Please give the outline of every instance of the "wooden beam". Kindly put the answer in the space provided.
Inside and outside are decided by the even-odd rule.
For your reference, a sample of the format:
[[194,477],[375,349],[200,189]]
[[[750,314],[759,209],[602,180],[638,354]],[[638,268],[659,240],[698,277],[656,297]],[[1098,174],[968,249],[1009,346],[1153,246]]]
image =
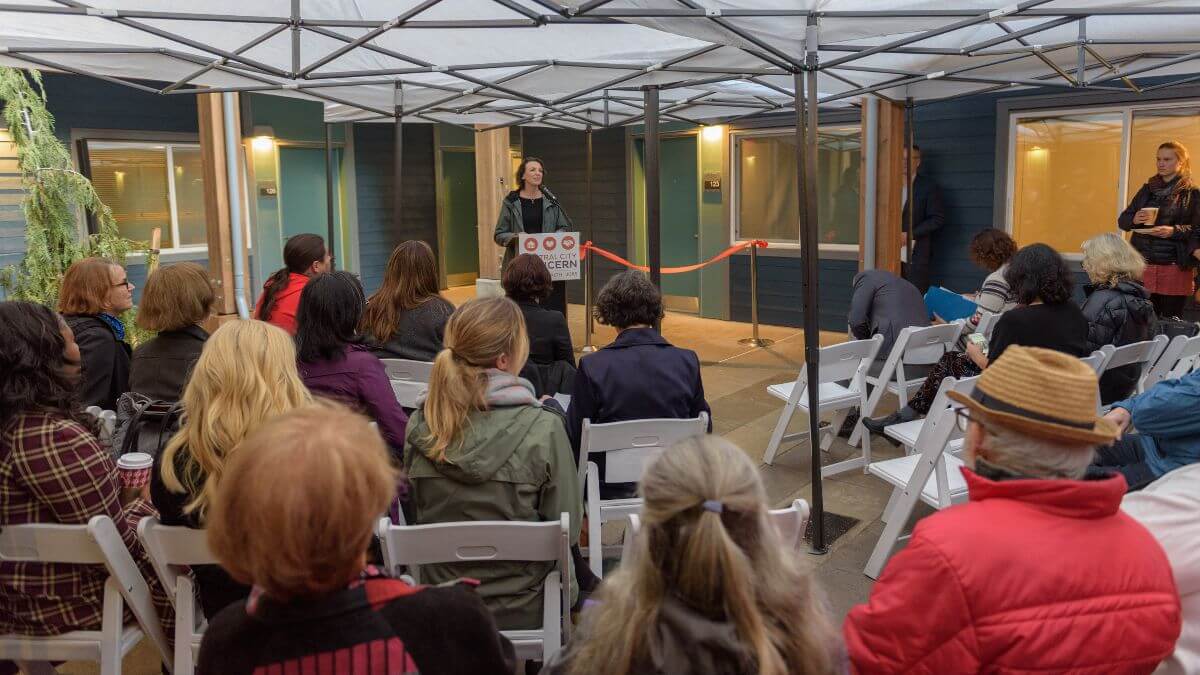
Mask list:
[[[902,105],[881,100],[879,104],[876,203],[875,267],[900,274],[900,250],[903,245],[901,216],[904,184],[903,151],[905,146],[904,131],[904,109]],[[860,194],[865,195],[865,189]]]
[[500,279],[500,259],[504,250],[493,242],[494,228],[499,216],[503,197],[513,189],[512,165],[509,148],[509,128],[503,128],[486,131],[477,131],[475,135],[476,185],[479,258],[479,278]]

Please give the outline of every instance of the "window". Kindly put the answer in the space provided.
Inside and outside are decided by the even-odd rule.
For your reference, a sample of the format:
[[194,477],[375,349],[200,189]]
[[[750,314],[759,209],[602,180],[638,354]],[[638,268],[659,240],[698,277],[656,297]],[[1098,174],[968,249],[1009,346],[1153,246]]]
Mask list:
[[[734,236],[736,240],[764,239],[774,243],[799,245],[799,225],[795,134],[790,131],[735,133]],[[859,235],[861,128],[854,127],[821,128],[818,133],[817,191],[819,238],[822,245],[845,245],[857,247]]]
[[206,246],[206,227],[203,176],[199,145],[132,142],[87,141],[87,152],[92,182],[102,202],[111,208],[121,234],[131,240],[150,241],[154,228],[161,228],[161,250],[199,248]]
[[1165,104],[1013,115],[1010,126],[1009,207],[1010,230],[1020,246],[1042,241],[1066,254],[1078,254],[1083,241],[1099,233],[1115,230],[1118,215],[1141,186],[1155,173],[1155,151],[1162,142],[1176,139],[1194,152],[1200,151],[1200,107],[1193,105]]

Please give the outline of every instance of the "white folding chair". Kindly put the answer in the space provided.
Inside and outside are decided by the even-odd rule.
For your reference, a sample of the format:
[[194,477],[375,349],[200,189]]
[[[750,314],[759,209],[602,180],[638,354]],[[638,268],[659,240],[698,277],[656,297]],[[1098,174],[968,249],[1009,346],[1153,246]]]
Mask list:
[[156,517],[146,517],[139,521],[138,536],[151,561],[157,575],[173,604],[176,614],[174,646],[174,675],[191,675],[199,652],[205,621],[201,608],[197,606],[194,583],[187,566],[218,564],[208,547],[204,530],[162,525]]
[[1191,372],[1200,356],[1200,335],[1190,337],[1179,335],[1170,340],[1157,361],[1146,373],[1139,385],[1138,393],[1143,393],[1164,380],[1175,379]]
[[98,406],[89,406],[84,410],[99,421],[100,427],[100,441],[107,446],[111,445],[111,440],[115,431],[116,421],[116,415],[115,411],[102,409]]
[[381,359],[391,383],[395,395],[401,406],[409,409],[418,407],[418,401],[426,394],[433,363],[404,359]]
[[[811,510],[806,500],[796,498],[790,506],[784,508],[769,510],[768,518],[778,531],[782,541],[789,549],[797,551],[802,548]],[[628,517],[629,524],[625,537],[622,560],[627,559],[631,552],[633,539],[640,530],[640,515],[631,513]]]
[[[851,408],[865,409],[867,404],[866,375],[883,342],[883,335],[877,335],[867,340],[858,340],[820,348],[819,353],[818,418],[829,413],[835,413],[821,440],[821,448],[826,451]],[[807,392],[808,379],[806,363],[794,382],[776,384],[766,387],[769,394],[785,402],[763,457],[764,463],[772,465],[781,443],[807,436],[807,431],[786,434],[787,428],[794,413],[798,410],[808,413],[809,399]],[[870,460],[870,436],[868,432],[861,438],[862,456],[823,467],[821,475],[830,475],[865,466]]]
[[[0,635],[0,660],[17,661],[28,671],[54,672],[48,661],[92,661],[100,663],[100,675],[120,675],[123,657],[147,635],[153,642],[164,664],[171,664],[171,655],[146,583],[111,518],[99,515],[92,517],[86,525],[32,524],[5,526],[0,532],[0,560],[11,562],[56,563],[103,566],[108,574],[104,589],[102,623],[99,630],[79,630],[51,636]],[[127,605],[137,620],[127,626],[124,621],[124,610]]]
[[421,564],[515,561],[522,562],[558,562],[557,568],[547,575],[543,587],[543,626],[537,629],[500,631],[513,643],[518,659],[548,661],[570,637],[570,532],[569,515],[563,512],[559,521],[534,522],[480,521],[404,526],[393,525],[384,517],[378,522],[377,534],[381,541],[385,565],[391,574],[398,575],[400,566],[406,566],[410,575],[419,582]]
[[989,339],[993,331],[1003,312],[994,313],[983,311],[980,321],[976,328],[975,332]]
[[[1158,360],[1168,345],[1168,338],[1164,335],[1158,335],[1154,339],[1112,348],[1104,365],[1104,372],[1126,366],[1138,366],[1139,371],[1137,377],[1139,383],[1144,379],[1152,367]],[[1110,344],[1103,347],[1111,347]]]
[[856,445],[863,434],[868,433],[861,419],[871,418],[884,393],[896,393],[899,408],[907,405],[910,390],[918,387],[924,382],[925,376],[911,377],[904,372],[907,364],[936,362],[940,354],[954,349],[963,327],[962,320],[946,324],[923,327],[910,327],[902,329],[887,359],[878,376],[867,375],[866,381],[871,389],[866,407],[860,410],[860,418],[849,440],[850,445]]
[[1098,377],[1105,371],[1107,362],[1113,350],[1112,345],[1107,345],[1095,351],[1090,355],[1086,357],[1081,357],[1080,360],[1093,369],[1096,373]]
[[893,485],[893,493],[884,511],[885,527],[867,564],[865,574],[872,578],[877,578],[891,552],[901,538],[901,532],[919,499],[935,508],[940,509],[967,500],[966,480],[961,475],[962,460],[946,451],[950,441],[956,433],[961,433],[956,424],[956,405],[947,395],[948,391],[971,392],[978,377],[960,379],[948,378],[943,380],[917,440],[915,454],[873,463],[868,466],[868,472]]
[[[588,523],[588,548],[589,565],[596,576],[601,578],[603,553],[601,530],[603,522],[626,518],[641,511],[641,498],[602,499],[599,490],[601,478],[608,483],[627,483],[640,481],[645,468],[664,449],[686,438],[705,435],[708,429],[708,415],[702,412],[699,417],[687,419],[648,419],[599,424],[594,424],[588,419],[583,419],[579,463],[579,480],[584,489]],[[605,475],[600,477],[598,466],[589,457],[604,453],[606,465]]]

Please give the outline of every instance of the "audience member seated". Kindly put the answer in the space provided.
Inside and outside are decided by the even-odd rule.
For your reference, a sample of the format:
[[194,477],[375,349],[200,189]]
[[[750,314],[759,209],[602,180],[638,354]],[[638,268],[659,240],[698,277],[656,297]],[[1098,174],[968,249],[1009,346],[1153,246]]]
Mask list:
[[[123,490],[114,460],[96,441],[96,421],[79,406],[76,395],[82,357],[71,328],[47,307],[27,302],[0,302],[0,441],[0,528],[30,523],[84,525],[95,516],[109,516],[148,583],[166,635],[173,635],[173,610],[136,538],[136,525],[141,518],[154,513],[142,490]],[[108,573],[102,565],[0,562],[0,634],[53,635],[76,630],[99,630],[103,619],[103,601]]]
[[1099,385],[1094,371],[1076,358],[1053,350],[1011,346],[984,372],[970,396],[951,392],[967,422],[963,459],[970,500],[919,520],[906,547],[893,557],[873,588],[868,603],[850,610],[843,629],[852,666],[859,673],[1091,672],[1096,673],[1147,673],[1171,654],[1180,631],[1180,605],[1166,554],[1150,534],[1119,508],[1127,485],[1120,475],[1091,480],[1084,479],[1096,446],[1113,441],[1119,431],[1112,421],[1096,417]]
[[323,239],[316,234],[299,234],[289,238],[284,246],[283,253],[285,266],[271,275],[264,284],[263,289],[254,309],[253,318],[269,322],[281,328],[293,336],[296,332],[296,315],[301,293],[311,278],[331,270],[333,258],[328,252]]
[[446,323],[455,307],[440,296],[436,262],[430,246],[419,239],[400,243],[393,251],[387,265],[382,285],[368,300],[359,329],[373,341],[372,350],[377,357],[404,359],[431,362],[441,350]]
[[560,393],[571,394],[576,372],[573,347],[567,321],[561,312],[543,307],[541,303],[548,298],[553,287],[550,273],[542,259],[532,254],[521,254],[513,259],[505,269],[502,282],[506,295],[519,306],[524,317],[530,344],[529,358],[520,375],[533,383],[537,397]]
[[[1122,346],[1151,339],[1156,321],[1155,310],[1150,301],[1150,294],[1139,281],[1146,266],[1143,256],[1118,234],[1109,232],[1084,241],[1082,266],[1091,281],[1085,288],[1087,297],[1081,309],[1088,321],[1088,349],[1094,351],[1105,345]],[[1100,378],[1101,401],[1105,404],[1127,397],[1135,391],[1142,369],[1140,364],[1131,364],[1106,371]]]
[[841,649],[814,584],[768,520],[766,495],[756,467],[743,451],[721,438],[688,439],[664,451],[642,476],[642,528],[635,541],[632,554],[602,586],[597,604],[584,611],[581,628],[543,673],[550,675],[624,675],[632,673],[711,675],[823,675],[840,671]]
[[62,280],[59,293],[58,310],[72,330],[82,355],[82,378],[79,385],[79,399],[83,406],[98,406],[103,409],[115,410],[117,397],[129,390],[129,379],[131,346],[125,342],[125,328],[118,316],[133,307],[132,294],[133,286],[122,267],[104,259],[92,257],[78,260],[69,267]]
[[213,553],[234,577],[255,588],[248,600],[231,605],[214,618],[204,634],[196,670],[199,675],[250,675],[256,673],[445,673],[509,675],[516,669],[512,645],[499,634],[489,613],[466,580],[442,587],[409,585],[365,564],[379,514],[386,510],[398,478],[380,436],[363,417],[336,404],[307,405],[274,418],[244,439],[230,462],[212,503],[208,539]]
[[886,426],[913,420],[928,413],[943,379],[947,377],[975,377],[1013,345],[1032,346],[1060,351],[1078,357],[1084,357],[1092,352],[1087,343],[1088,323],[1078,305],[1071,301],[1072,289],[1072,273],[1061,256],[1045,244],[1035,244],[1023,248],[1014,255],[1006,268],[1005,277],[1020,306],[1003,314],[994,327],[986,352],[968,340],[965,352],[948,352],[938,363],[906,406],[887,417],[863,420],[864,425],[874,433],[881,434]]
[[1122,503],[1122,510],[1147,528],[1164,549],[1173,571],[1176,587],[1180,595],[1183,614],[1183,628],[1173,654],[1155,672],[1159,675],[1186,675],[1200,672],[1200,545],[1200,517],[1200,463],[1171,471],[1140,491],[1127,494]]
[[[1093,473],[1103,473],[1113,469],[1123,474],[1131,490],[1136,490],[1175,469],[1200,461],[1200,415],[1195,414],[1200,407],[1200,370],[1176,379],[1161,382],[1142,394],[1115,403],[1106,417],[1118,427],[1122,435],[1113,444],[1098,448]],[[1137,433],[1125,433],[1131,426]]]
[[989,272],[979,290],[972,296],[967,296],[978,305],[976,313],[968,319],[964,327],[964,334],[974,333],[985,314],[1000,314],[1013,308],[1016,303],[1016,298],[1005,276],[1009,262],[1018,250],[1016,243],[1006,232],[993,228],[987,228],[975,234],[968,247],[968,255],[973,264]]
[[[679,419],[695,418],[702,412],[712,414],[704,394],[699,358],[694,351],[675,347],[665,340],[655,327],[664,316],[661,293],[642,272],[628,271],[616,275],[607,282],[597,297],[595,314],[598,321],[619,331],[615,341],[580,360],[568,417],[568,432],[578,462],[583,419],[599,424],[631,420],[660,418]],[[601,494],[606,498],[633,496],[635,484],[601,484]],[[594,457],[603,478],[605,467],[605,457]]]
[[[469,300],[457,309],[446,326],[445,347],[435,360],[427,400],[412,418],[403,461],[410,485],[409,503],[418,524],[480,520],[529,521],[558,521],[562,512],[570,513],[570,544],[577,545],[581,524],[582,495],[561,414],[540,404],[528,382],[518,377],[529,349],[524,320],[518,307],[505,297]],[[555,563],[485,562],[422,566],[422,582],[437,584],[464,576],[481,580],[479,591],[501,629],[527,629],[541,626],[543,581]]]
[[[276,415],[310,403],[311,396],[298,376],[293,342],[282,329],[260,321],[234,321],[221,326],[207,342],[182,398],[185,411],[184,424],[155,459],[149,492],[163,524],[202,529],[227,466],[245,436]],[[225,606],[246,597],[250,589],[234,581],[219,566],[192,566],[203,612],[211,619]]]
[[[848,318],[850,333],[854,339],[869,339],[876,334],[882,334],[884,339],[875,361],[870,368],[870,374],[879,375],[902,329],[910,327],[925,327],[930,324],[927,309],[920,291],[912,283],[885,270],[872,269],[859,272],[853,279],[853,291]],[[940,350],[912,359],[912,368],[906,359],[906,373],[910,378],[922,376],[928,372],[928,365],[936,362],[943,352]]]
[[300,375],[312,394],[337,400],[366,414],[378,424],[380,431],[398,459],[402,451],[408,417],[397,401],[382,361],[370,353],[362,338],[356,332],[364,308],[364,294],[358,281],[350,272],[338,271],[316,277],[305,286],[298,309],[296,339]]
[[160,268],[149,277],[143,290],[136,321],[140,328],[158,333],[155,337],[137,347],[132,354],[129,389],[155,400],[175,402],[181,398],[190,373],[210,334],[200,325],[210,317],[216,296],[206,270],[196,263],[183,262]]

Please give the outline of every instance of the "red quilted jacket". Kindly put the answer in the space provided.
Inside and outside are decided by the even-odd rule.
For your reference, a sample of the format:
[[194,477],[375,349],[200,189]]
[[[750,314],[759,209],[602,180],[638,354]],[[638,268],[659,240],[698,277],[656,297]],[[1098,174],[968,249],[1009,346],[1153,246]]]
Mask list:
[[1092,481],[1012,479],[994,482],[964,469],[971,501],[925,518],[916,526],[909,545],[892,559],[874,587],[869,602],[850,611],[843,628],[851,664],[856,673],[1063,673],[1094,674],[1149,673],[1171,653],[1182,626],[1179,599],[1166,555],[1148,531],[1118,509],[1127,486],[1121,476]]

